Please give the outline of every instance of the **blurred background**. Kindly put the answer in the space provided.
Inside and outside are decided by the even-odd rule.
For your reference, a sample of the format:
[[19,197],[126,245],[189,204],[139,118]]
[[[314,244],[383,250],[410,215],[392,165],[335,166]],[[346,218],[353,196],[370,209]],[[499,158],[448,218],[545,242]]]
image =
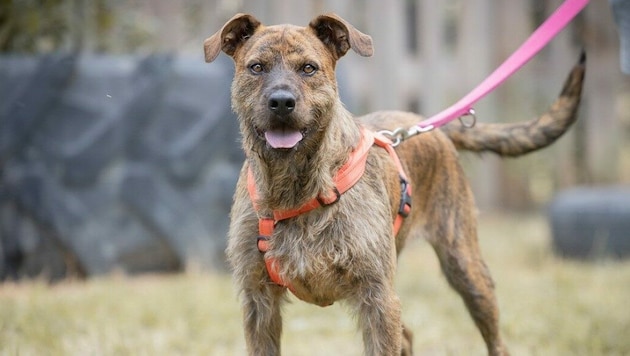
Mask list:
[[[203,62],[203,40],[221,28],[224,22],[239,11],[252,13],[265,24],[288,23],[305,25],[318,13],[336,12],[374,40],[375,56],[366,59],[349,52],[338,64],[338,78],[344,104],[357,115],[380,109],[413,110],[429,117],[457,101],[504,61],[562,1],[535,0],[386,0],[337,1],[327,0],[189,0],[1,0],[0,5],[0,259],[0,280],[43,275],[51,279],[100,275],[116,271],[130,273],[225,268],[223,254],[232,194],[242,157],[235,118],[230,109],[229,88],[234,66],[225,54],[209,65]],[[480,122],[510,122],[530,119],[544,112],[560,92],[564,79],[584,48],[587,54],[587,76],[579,120],[571,131],[550,148],[517,160],[501,160],[493,156],[461,155],[481,212],[543,210],[559,193],[574,187],[617,187],[625,198],[630,180],[630,78],[620,73],[618,36],[608,1],[592,1],[581,15],[525,67],[475,107]],[[630,206],[630,199],[617,204]]]

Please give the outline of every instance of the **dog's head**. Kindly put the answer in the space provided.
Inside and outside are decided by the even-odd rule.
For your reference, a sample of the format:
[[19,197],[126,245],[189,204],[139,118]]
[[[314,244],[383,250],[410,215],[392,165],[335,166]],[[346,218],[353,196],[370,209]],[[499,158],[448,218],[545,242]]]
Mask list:
[[235,76],[232,86],[232,107],[239,117],[245,147],[256,151],[268,150],[278,153],[289,153],[317,145],[325,131],[339,103],[335,73],[336,61],[351,49],[363,56],[371,56],[373,52],[371,37],[357,30],[343,19],[334,14],[322,15],[313,19],[307,27],[288,25],[264,26],[253,16],[246,14],[238,14],[231,19],[216,33],[204,41],[205,60],[210,63],[218,56],[221,50],[233,58],[235,65]]

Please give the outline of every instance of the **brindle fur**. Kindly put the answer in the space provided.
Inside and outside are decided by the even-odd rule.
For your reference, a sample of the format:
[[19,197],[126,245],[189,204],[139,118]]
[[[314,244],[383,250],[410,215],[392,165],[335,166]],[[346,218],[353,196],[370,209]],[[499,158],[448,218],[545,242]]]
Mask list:
[[[369,355],[411,355],[411,332],[402,325],[400,302],[393,288],[397,257],[409,237],[422,236],[434,247],[448,282],[461,295],[487,346],[490,355],[508,354],[498,328],[499,317],[493,283],[478,247],[476,216],[472,192],[458,161],[457,149],[495,152],[502,155],[517,156],[547,146],[566,131],[575,119],[580,99],[584,68],[582,60],[572,71],[561,95],[546,114],[537,119],[520,124],[479,124],[473,129],[450,126],[408,139],[396,149],[413,186],[413,209],[397,237],[393,236],[392,223],[398,208],[400,193],[399,175],[391,159],[382,148],[374,147],[370,151],[364,176],[336,203],[278,223],[269,244],[268,254],[279,260],[281,274],[307,302],[323,305],[342,300],[348,303],[356,315],[362,331],[365,353]],[[204,42],[206,61],[211,62],[222,50],[235,60],[235,75],[232,87],[232,105],[239,118],[243,149],[247,156],[236,189],[232,211],[227,254],[238,287],[241,293],[247,351],[252,355],[280,355],[281,307],[286,300],[287,290],[271,282],[261,254],[257,249],[258,217],[247,192],[246,171],[252,169],[259,195],[259,214],[268,215],[273,209],[293,209],[333,187],[333,176],[359,141],[360,125],[376,130],[409,127],[422,120],[417,114],[402,112],[378,112],[354,119],[339,100],[335,76],[335,62],[350,49],[364,56],[372,55],[371,39],[334,14],[318,16],[306,27],[283,25],[266,27],[250,15],[238,14],[226,23],[223,28]],[[278,127],[302,130],[304,138],[292,149],[273,149],[264,138],[263,132]],[[287,116],[275,116],[268,107],[269,96],[280,89],[295,96],[295,107]],[[253,73],[251,65],[261,63],[263,72]],[[316,72],[307,74],[305,64],[316,66]]]

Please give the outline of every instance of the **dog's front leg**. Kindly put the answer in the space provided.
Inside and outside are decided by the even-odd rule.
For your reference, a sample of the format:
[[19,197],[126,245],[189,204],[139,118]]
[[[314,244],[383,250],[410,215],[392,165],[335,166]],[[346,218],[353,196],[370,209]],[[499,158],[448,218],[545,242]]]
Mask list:
[[285,293],[284,288],[274,285],[263,285],[256,289],[243,291],[243,311],[245,335],[248,353],[250,355],[256,355],[275,356],[280,355],[280,343],[282,328],[281,305]]
[[397,356],[401,355],[402,334],[403,328],[401,320],[401,308],[399,299],[395,293],[393,287],[386,281],[371,282],[358,296],[358,319],[362,332],[365,351],[365,355],[375,356],[380,355]]

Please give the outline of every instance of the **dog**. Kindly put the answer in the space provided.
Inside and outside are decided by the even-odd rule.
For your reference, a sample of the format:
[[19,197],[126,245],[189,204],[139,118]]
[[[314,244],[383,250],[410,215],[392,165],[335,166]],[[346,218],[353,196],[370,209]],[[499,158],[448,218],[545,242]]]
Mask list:
[[482,336],[491,355],[507,355],[508,351],[499,331],[499,315],[492,279],[478,247],[476,213],[472,192],[458,161],[458,150],[486,151],[505,156],[519,156],[547,146],[563,134],[576,119],[585,68],[583,58],[572,70],[559,97],[545,114],[528,122],[509,124],[480,124],[470,129],[453,124],[407,139],[394,149],[379,131],[411,127],[423,119],[418,114],[394,111],[376,112],[356,118],[345,109],[339,98],[335,74],[335,63],[351,49],[362,56],[372,56],[372,39],[335,14],[318,15],[305,27],[290,25],[266,26],[250,14],[237,14],[216,33],[204,41],[205,60],[211,63],[222,51],[234,59],[235,72],[231,90],[232,109],[237,114],[246,158],[235,190],[226,254],[241,296],[247,350],[250,355],[279,355],[282,326],[281,309],[289,290],[305,302],[323,306],[339,301],[345,301],[358,318],[366,355],[411,355],[412,334],[402,323],[400,302],[393,287],[397,258],[409,237],[424,237],[434,248],[449,284],[459,293]]

